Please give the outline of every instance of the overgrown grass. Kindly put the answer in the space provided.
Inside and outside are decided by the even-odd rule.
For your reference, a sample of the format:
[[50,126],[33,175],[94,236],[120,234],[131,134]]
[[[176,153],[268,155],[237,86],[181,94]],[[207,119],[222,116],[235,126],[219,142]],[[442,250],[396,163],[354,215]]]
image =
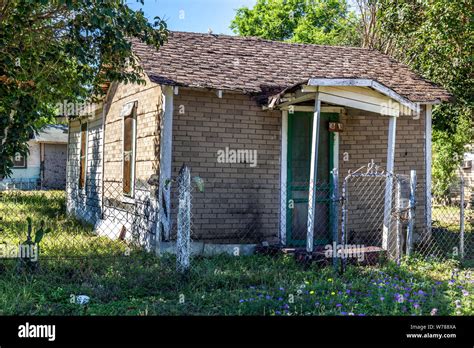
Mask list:
[[[429,240],[430,245],[419,248],[436,255],[454,256],[459,255],[460,241],[460,206],[438,206],[433,206],[432,217],[433,221],[432,226],[432,239]],[[464,236],[464,242],[465,258],[474,258],[474,232],[473,228],[474,210],[465,208],[464,213],[464,227],[465,231]]]
[[72,256],[84,256],[102,254],[123,254],[126,248],[123,243],[115,241],[103,236],[98,236],[93,233],[93,227],[70,217],[66,216],[65,191],[7,191],[0,193],[0,243],[9,246],[14,246],[24,242],[27,235],[27,217],[32,217],[34,227],[38,226],[41,221],[45,221],[45,227],[51,228],[52,232],[45,235],[41,243],[41,253],[43,257]]
[[[470,271],[459,267],[455,261],[444,262],[412,260],[403,262],[400,266],[391,264],[381,267],[350,267],[342,277],[329,268],[312,268],[304,269],[290,257],[246,256],[235,257],[229,256],[195,259],[188,277],[183,277],[174,272],[175,260],[172,256],[156,257],[141,252],[125,257],[110,258],[68,259],[58,262],[51,260],[43,260],[39,271],[34,274],[19,274],[13,262],[3,263],[0,276],[0,315],[41,315],[431,315],[474,315],[473,293],[474,287]],[[78,295],[88,295],[91,300],[87,306],[75,304],[73,299]]]
[[[135,250],[128,256],[123,255],[124,243],[94,236],[92,229],[66,217],[63,197],[58,193],[12,193],[19,196],[8,196],[4,193],[0,199],[0,225],[3,229],[0,233],[0,240],[16,243],[23,241],[26,235],[26,217],[31,216],[36,222],[45,219],[54,232],[47,236],[41,250],[47,256],[64,255],[64,250],[70,248],[69,253],[77,252],[78,240],[84,248],[79,250],[80,255],[91,255],[80,258],[42,258],[36,271],[32,273],[19,272],[16,260],[0,260],[0,315],[286,315],[474,315],[473,300],[474,284],[470,268],[463,267],[455,261],[404,260],[400,266],[391,263],[377,267],[349,267],[345,274],[339,275],[331,268],[303,267],[290,256],[233,256],[225,255],[208,258],[193,258],[191,270],[185,277],[175,272],[175,257],[168,255],[158,257]],[[87,305],[76,304],[75,299],[78,295],[87,295],[91,299]]]

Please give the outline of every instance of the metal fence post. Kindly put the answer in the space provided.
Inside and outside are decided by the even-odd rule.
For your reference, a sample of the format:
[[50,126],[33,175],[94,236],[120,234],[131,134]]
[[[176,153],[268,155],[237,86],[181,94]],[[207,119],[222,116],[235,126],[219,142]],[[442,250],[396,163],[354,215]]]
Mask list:
[[460,255],[462,260],[464,257],[464,240],[465,235],[464,214],[464,180],[461,169],[460,172]]
[[415,221],[415,210],[416,200],[415,196],[416,190],[416,185],[417,179],[415,170],[410,170],[410,186],[409,207],[409,211],[408,220],[409,218],[407,234],[406,252],[407,256],[411,255],[413,248],[413,237]]
[[396,195],[396,259],[397,263],[400,263],[401,255],[401,182],[400,178],[395,176],[397,190]]
[[179,200],[177,220],[177,234],[176,251],[177,271],[181,273],[186,273],[190,267],[190,249],[191,243],[190,239],[191,219],[191,189],[190,170],[184,163],[180,170],[178,180]]
[[[332,233],[333,247],[338,246],[333,243],[338,241],[338,233],[339,211],[338,212],[339,204],[339,199],[338,184],[339,186],[338,177],[338,171],[335,167],[331,172],[332,176],[332,200],[331,198],[332,206],[332,219],[331,223]],[[337,266],[337,249],[333,251],[333,265],[335,269]]]
[[[345,254],[344,254],[346,246],[346,238],[347,220],[348,216],[347,215],[348,194],[347,185],[347,181],[349,180],[349,176],[347,176],[344,180],[344,182],[342,188],[342,212],[341,235],[341,241],[342,249],[340,249],[342,253],[341,258],[341,272],[344,272],[345,266]],[[336,253],[337,255],[337,250]]]

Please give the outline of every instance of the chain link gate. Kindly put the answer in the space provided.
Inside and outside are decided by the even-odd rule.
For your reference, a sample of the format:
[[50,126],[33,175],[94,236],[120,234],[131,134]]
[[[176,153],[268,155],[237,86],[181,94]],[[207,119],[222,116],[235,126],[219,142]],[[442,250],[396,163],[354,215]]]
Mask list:
[[350,173],[344,178],[342,186],[342,219],[340,238],[342,249],[340,253],[342,270],[350,257],[356,257],[361,261],[372,263],[384,254],[389,258],[399,262],[404,250],[411,250],[410,245],[414,227],[414,186],[410,186],[410,180],[406,177],[394,174],[382,169],[373,162]]

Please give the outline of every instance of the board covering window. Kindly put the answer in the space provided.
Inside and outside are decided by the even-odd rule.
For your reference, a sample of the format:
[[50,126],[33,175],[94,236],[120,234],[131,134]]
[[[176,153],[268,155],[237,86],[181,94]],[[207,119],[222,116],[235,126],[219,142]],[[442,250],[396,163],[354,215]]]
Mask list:
[[87,125],[86,123],[81,125],[80,146],[80,162],[79,183],[79,188],[83,189],[85,187],[86,173],[86,167],[87,145]]
[[122,111],[123,123],[123,193],[127,196],[133,196],[135,168],[135,154],[136,132],[136,116],[137,102],[133,102],[125,105]]
[[20,154],[21,153],[16,153],[13,159],[13,168],[26,168],[26,157]]

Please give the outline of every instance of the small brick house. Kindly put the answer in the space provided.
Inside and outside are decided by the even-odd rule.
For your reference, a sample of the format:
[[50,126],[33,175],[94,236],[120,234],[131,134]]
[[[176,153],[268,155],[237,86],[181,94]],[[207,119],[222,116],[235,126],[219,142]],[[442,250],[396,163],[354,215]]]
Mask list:
[[[134,49],[143,66],[146,85],[111,84],[105,99],[84,116],[70,122],[67,173],[68,211],[95,226],[98,233],[123,238],[134,236],[155,248],[174,240],[173,220],[176,215],[177,202],[173,186],[168,184],[170,178],[175,178],[183,162],[190,166],[192,175],[204,179],[205,191],[193,193],[192,210],[193,220],[192,239],[203,247],[218,248],[224,245],[254,245],[262,242],[292,246],[305,244],[308,214],[308,185],[313,182],[330,182],[333,168],[340,173],[359,168],[372,160],[393,172],[404,174],[416,169],[418,177],[416,223],[418,230],[430,225],[431,183],[431,109],[433,104],[449,101],[450,96],[445,90],[418,76],[407,67],[376,51],[349,47],[334,47],[276,42],[261,39],[179,32],[172,32],[167,42],[158,51],[141,43],[134,43]],[[319,203],[313,208],[314,220],[327,221],[328,208]],[[315,236],[327,236],[325,223],[315,223]],[[296,203],[289,211],[288,200]]]

